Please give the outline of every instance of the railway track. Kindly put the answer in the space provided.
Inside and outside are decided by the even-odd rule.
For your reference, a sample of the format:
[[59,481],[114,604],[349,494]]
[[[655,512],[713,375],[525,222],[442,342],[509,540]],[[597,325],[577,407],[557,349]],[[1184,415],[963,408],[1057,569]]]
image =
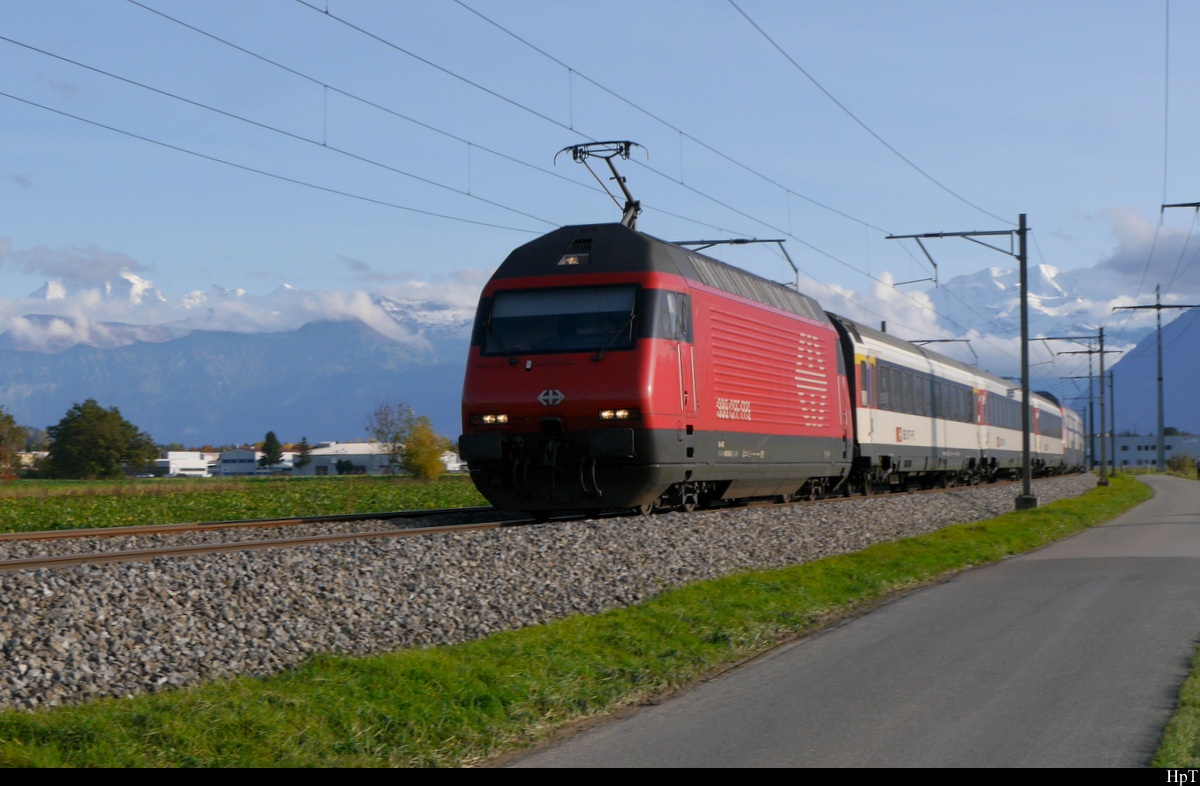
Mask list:
[[[503,514],[490,507],[464,508],[225,521],[12,533],[0,533],[0,572],[66,567],[74,565],[144,561],[160,557],[184,556],[345,542],[353,540],[402,537],[490,530],[533,524],[536,520],[516,514]],[[714,510],[887,498],[892,495],[885,492],[866,497],[834,494],[815,499],[755,500],[747,505],[709,508]],[[968,487],[913,489],[909,493],[948,493]],[[614,511],[586,518],[629,515],[629,511]],[[554,518],[560,520],[580,518],[573,515]],[[392,527],[380,527],[380,522],[393,522]],[[1006,485],[1018,481],[1001,481],[995,485]],[[191,542],[177,542],[181,538],[190,538]]]
[[[466,508],[190,523],[12,533],[0,533],[0,572],[145,560],[166,556],[180,556],[349,541],[359,539],[412,536],[495,529],[532,523],[529,519],[519,517],[497,518],[504,515],[488,507]],[[381,527],[380,522],[394,522],[390,527]]]

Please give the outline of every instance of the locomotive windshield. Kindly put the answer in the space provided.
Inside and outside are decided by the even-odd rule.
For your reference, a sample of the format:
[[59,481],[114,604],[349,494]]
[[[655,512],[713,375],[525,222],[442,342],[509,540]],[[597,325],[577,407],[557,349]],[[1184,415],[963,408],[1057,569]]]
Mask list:
[[634,307],[637,291],[637,286],[598,287],[495,292],[483,350],[484,354],[504,354],[538,352],[578,352],[628,349],[633,346]]

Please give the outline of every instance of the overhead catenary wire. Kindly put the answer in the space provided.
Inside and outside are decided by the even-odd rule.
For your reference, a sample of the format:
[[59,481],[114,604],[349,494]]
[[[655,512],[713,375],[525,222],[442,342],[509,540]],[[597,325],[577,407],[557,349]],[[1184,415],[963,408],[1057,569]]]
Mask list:
[[291,184],[382,206],[422,215],[490,228],[538,235],[538,230],[509,226],[421,209],[313,183],[231,161],[106,124],[1,91],[0,96],[15,101],[112,132],[191,156]]
[[[136,0],[125,0],[129,3],[203,36],[320,87],[427,130],[466,145],[469,149],[477,149],[504,160],[585,189],[596,192],[601,190],[586,183],[497,150],[476,140],[471,140],[345,89],[337,87],[317,78],[258,53]],[[729,229],[669,211],[659,207],[649,206],[649,210],[683,221],[728,233]],[[340,18],[308,3],[298,0],[302,4],[340,22]],[[400,49],[404,54],[416,57],[406,50]],[[430,66],[429,61],[417,57],[422,62]],[[480,86],[468,80],[468,84],[485,89]],[[351,25],[352,29],[362,32],[360,28]],[[524,108],[520,103],[514,105]]]
[[[566,70],[572,75],[584,80],[610,96],[677,133],[681,139],[685,138],[729,163],[783,191],[790,196],[795,196],[820,208],[885,235],[887,231],[862,219],[798,192],[756,169],[738,160],[683,130],[674,124],[579,71],[461,0],[451,0],[455,3],[497,29]],[[683,183],[682,177],[676,182]]]
[[936,186],[964,204],[991,218],[1012,225],[1012,221],[996,215],[977,205],[959,194],[931,175],[902,153],[864,122],[822,85],[806,70],[756,22],[732,0],[727,0],[732,7],[777,51],[824,95],[872,137],[911,168]]
[[557,222],[530,213],[471,193],[466,190],[433,180],[328,144],[321,140],[317,140],[206,104],[152,86],[57,54],[44,49],[17,41],[1,34],[0,40],[38,53],[121,82],[194,107],[308,144],[321,148],[426,184],[477,200],[506,211],[542,222],[550,226],[557,226]]

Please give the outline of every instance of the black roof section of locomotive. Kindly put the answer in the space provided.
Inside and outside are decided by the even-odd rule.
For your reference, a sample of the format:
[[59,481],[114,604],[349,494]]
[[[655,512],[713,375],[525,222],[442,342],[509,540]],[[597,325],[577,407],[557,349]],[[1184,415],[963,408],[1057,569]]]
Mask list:
[[[594,273],[657,272],[681,276],[754,301],[825,323],[830,321],[816,301],[787,287],[712,258],[628,228],[618,223],[562,227],[515,249],[500,266],[492,279]],[[558,261],[568,254],[589,254],[588,264],[559,266]]]

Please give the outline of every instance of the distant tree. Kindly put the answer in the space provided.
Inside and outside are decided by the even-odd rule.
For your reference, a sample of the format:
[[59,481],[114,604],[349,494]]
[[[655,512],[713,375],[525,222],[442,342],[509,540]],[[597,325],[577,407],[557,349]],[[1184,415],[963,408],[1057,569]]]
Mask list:
[[312,463],[311,453],[312,449],[305,436],[298,445],[298,454],[293,463],[296,469],[300,470]]
[[22,427],[25,433],[25,443],[24,450],[31,451],[45,450],[48,448],[49,438],[47,430],[33,427],[27,425]]
[[283,452],[281,444],[273,431],[268,431],[262,444],[262,448],[263,455],[257,464],[263,468],[269,468],[274,467],[281,463],[283,459]]
[[387,471],[393,475],[404,465],[404,448],[405,436],[414,417],[412,409],[400,402],[393,403],[389,400],[379,404],[368,417],[366,431],[373,441],[380,444],[388,458]]
[[162,453],[173,452],[182,452],[186,450],[183,444],[178,442],[173,442],[171,443],[161,444],[157,446],[158,450]]
[[45,468],[52,477],[85,479],[117,478],[128,472],[137,472],[153,462],[158,452],[151,437],[123,418],[115,406],[105,410],[92,398],[81,404],[75,404],[58,424],[49,428],[49,454]]
[[6,413],[0,407],[0,483],[15,479],[19,465],[19,460],[17,454],[25,448],[26,433],[16,422],[12,415]]
[[446,449],[446,440],[436,433],[427,417],[421,416],[411,418],[404,437],[403,458],[403,465],[406,471],[424,482],[435,480],[443,474],[446,468],[441,458]]
[[1180,436],[1181,434],[1180,430],[1175,427],[1164,427],[1163,434],[1165,436]]
[[338,474],[339,475],[354,474],[355,468],[353,462],[347,459],[339,459],[335,464],[335,468]]
[[377,406],[368,418],[366,430],[373,440],[382,446],[388,458],[388,471],[393,474],[401,468],[423,481],[434,480],[446,470],[440,458],[446,450],[453,450],[453,443],[437,434],[428,418],[416,415],[412,409],[402,403],[386,401]]

